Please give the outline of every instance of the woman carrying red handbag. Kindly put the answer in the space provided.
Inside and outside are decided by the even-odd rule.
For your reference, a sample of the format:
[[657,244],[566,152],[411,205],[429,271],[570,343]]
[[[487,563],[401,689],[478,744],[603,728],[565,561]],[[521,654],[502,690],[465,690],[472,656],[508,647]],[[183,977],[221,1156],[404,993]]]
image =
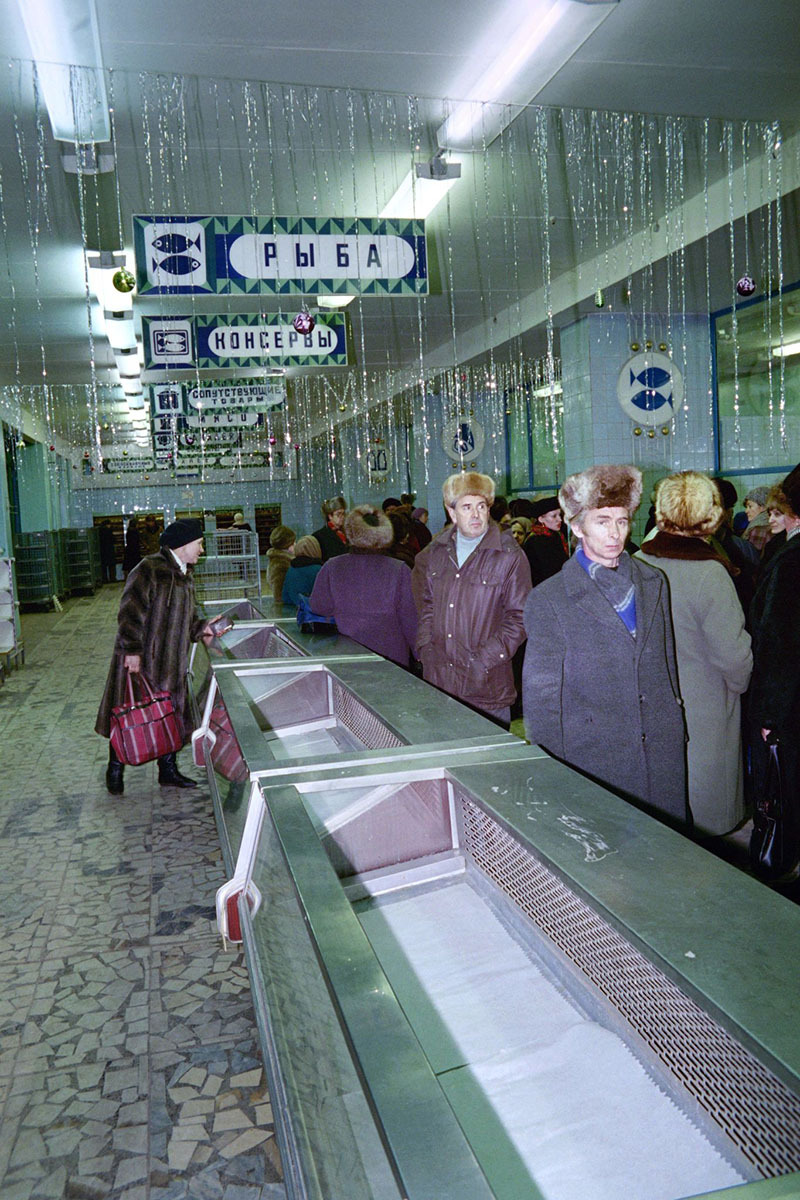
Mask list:
[[[180,519],[169,524],[160,536],[160,552],[145,557],[129,574],[120,604],[117,633],[111,665],[95,726],[96,732],[109,738],[112,730],[112,710],[128,703],[129,675],[143,674],[154,693],[170,693],[174,711],[181,725],[184,740],[191,727],[186,681],[190,643],[218,635],[211,623],[199,617],[196,611],[192,571],[203,552],[203,527],[198,519]],[[182,774],[177,767],[176,750],[158,756],[158,780],[160,785],[187,788],[196,787],[196,781]],[[124,765],[111,744],[105,786],[116,796],[124,791]]]

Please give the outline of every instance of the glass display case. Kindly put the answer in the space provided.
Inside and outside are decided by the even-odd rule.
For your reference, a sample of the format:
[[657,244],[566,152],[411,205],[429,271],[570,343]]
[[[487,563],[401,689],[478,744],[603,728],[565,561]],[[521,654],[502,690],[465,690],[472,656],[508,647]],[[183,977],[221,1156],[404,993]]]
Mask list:
[[[408,761],[308,765],[289,779],[257,771],[246,787],[247,824],[237,858],[233,899],[240,919],[290,1196],[330,1200],[369,1197],[495,1197],[499,1200],[671,1200],[689,1196],[790,1197],[800,1190],[800,1003],[797,990],[800,914],[797,907],[567,767],[518,741],[469,754],[454,744]],[[256,707],[262,684],[249,688]]]

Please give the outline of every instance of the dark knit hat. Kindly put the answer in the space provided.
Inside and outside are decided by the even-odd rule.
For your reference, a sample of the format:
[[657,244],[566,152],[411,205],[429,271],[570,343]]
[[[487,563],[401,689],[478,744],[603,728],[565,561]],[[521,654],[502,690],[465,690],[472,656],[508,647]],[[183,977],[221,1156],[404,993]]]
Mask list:
[[188,519],[178,519],[167,526],[160,535],[160,545],[174,550],[204,537],[204,530],[202,522],[198,519],[186,518]]
[[559,501],[557,496],[550,496],[538,500],[531,503],[531,519],[537,520],[542,516],[552,511],[558,510],[560,507]]

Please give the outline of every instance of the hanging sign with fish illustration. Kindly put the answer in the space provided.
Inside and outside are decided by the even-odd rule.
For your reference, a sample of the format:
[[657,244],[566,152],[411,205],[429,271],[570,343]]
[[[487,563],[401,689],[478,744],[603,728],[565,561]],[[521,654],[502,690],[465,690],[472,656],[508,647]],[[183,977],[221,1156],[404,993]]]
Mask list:
[[145,371],[158,371],[307,365],[326,366],[347,364],[346,315],[340,312],[319,313],[313,332],[301,335],[293,327],[290,316],[283,314],[247,314],[202,316],[142,317],[142,335]]
[[410,219],[198,216],[133,216],[137,288],[141,295],[153,294],[408,295],[423,295],[429,293],[424,221]]
[[626,361],[619,375],[617,383],[617,395],[621,407],[626,414],[639,425],[652,426],[663,424],[677,414],[683,402],[683,382],[681,373],[668,355],[657,351],[641,351]]

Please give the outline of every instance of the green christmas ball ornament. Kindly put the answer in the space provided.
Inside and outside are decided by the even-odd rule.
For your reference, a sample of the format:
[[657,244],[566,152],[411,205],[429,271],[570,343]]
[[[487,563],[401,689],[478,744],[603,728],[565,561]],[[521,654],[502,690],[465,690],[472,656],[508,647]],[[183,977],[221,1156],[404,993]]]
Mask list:
[[133,291],[136,283],[134,275],[126,268],[121,268],[116,271],[112,277],[112,285],[120,293],[127,294]]

